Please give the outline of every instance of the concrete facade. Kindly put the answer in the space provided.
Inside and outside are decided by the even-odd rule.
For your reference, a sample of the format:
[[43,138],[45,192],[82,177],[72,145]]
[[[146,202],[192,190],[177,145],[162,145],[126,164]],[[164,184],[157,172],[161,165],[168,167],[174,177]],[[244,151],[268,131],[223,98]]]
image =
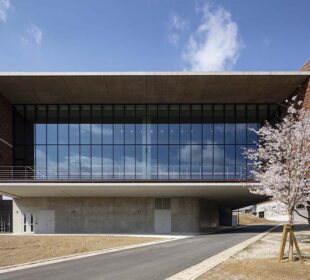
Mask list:
[[[55,210],[55,233],[154,233],[154,220],[155,198],[110,198],[104,197],[96,198],[92,197],[84,198],[47,198],[20,198],[14,199],[13,206],[13,232],[18,233],[23,232],[24,213],[32,213],[34,216],[34,223],[38,222],[36,217],[41,210]],[[207,230],[219,226],[219,219],[218,208],[215,204],[199,198],[171,198],[171,232],[198,232]],[[34,225],[34,232],[36,232],[36,225]]]
[[[266,197],[259,197],[249,192],[247,182],[235,182],[228,178],[223,181],[207,182],[202,180],[194,181],[138,181],[134,182],[84,181],[68,182],[64,180],[55,181],[51,180],[43,181],[25,177],[26,181],[3,177],[0,181],[0,194],[13,197],[13,232],[18,233],[25,232],[44,233],[39,226],[43,219],[45,224],[50,222],[54,225],[49,228],[49,232],[62,233],[154,233],[157,209],[169,214],[169,232],[176,233],[204,232],[211,228],[232,225],[232,209],[234,209],[266,200]],[[13,135],[12,104],[34,105],[39,104],[114,104],[258,104],[279,104],[291,96],[296,95],[304,101],[304,107],[310,109],[310,61],[298,72],[214,72],[134,73],[0,73],[0,166],[12,166]],[[166,199],[169,198],[169,208],[156,209],[156,199]],[[34,150],[29,149],[30,160],[18,165],[32,166]],[[14,128],[15,140],[18,131]]]

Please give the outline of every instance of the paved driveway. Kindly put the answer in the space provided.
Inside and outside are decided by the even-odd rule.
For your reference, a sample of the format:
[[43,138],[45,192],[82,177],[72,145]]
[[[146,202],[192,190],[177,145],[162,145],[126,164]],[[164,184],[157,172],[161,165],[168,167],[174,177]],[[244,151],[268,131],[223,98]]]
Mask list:
[[103,280],[153,280],[164,279],[173,275],[214,255],[255,235],[266,230],[272,226],[269,225],[256,225],[227,231],[215,234],[203,235],[182,239],[160,244],[122,251],[54,264],[2,274],[0,274],[0,279],[43,280],[59,279],[64,280]]

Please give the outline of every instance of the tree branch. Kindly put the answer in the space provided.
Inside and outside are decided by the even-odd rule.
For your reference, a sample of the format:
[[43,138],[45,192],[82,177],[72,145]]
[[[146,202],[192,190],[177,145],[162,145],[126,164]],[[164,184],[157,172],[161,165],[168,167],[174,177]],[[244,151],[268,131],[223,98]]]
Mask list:
[[294,210],[300,217],[304,218],[309,221],[310,224],[310,217],[307,217],[301,214],[295,209]]

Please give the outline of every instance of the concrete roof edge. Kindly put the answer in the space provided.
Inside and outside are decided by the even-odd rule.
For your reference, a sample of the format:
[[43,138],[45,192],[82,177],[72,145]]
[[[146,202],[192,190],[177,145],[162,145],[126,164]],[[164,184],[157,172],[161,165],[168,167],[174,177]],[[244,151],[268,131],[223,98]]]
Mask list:
[[11,76],[9,77],[20,76],[240,76],[244,75],[253,76],[299,76],[310,76],[310,71],[221,71],[217,72],[213,71],[196,71],[198,72],[190,71],[186,72],[181,71],[169,72],[144,72],[139,72],[0,72],[0,77]]

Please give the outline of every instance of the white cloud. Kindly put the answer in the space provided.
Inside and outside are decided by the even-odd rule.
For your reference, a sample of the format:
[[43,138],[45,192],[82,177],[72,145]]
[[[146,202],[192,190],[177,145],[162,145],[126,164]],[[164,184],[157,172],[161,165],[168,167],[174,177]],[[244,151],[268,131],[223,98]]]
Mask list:
[[33,44],[39,46],[42,44],[42,40],[43,34],[41,29],[36,25],[30,22],[26,30],[25,34],[20,36],[21,40],[26,44],[32,45]]
[[37,45],[41,45],[42,41],[42,35],[43,35],[41,30],[38,26],[31,23],[30,23],[28,28],[27,31],[27,32],[29,36]]
[[202,18],[200,23],[196,30],[189,38],[183,54],[183,58],[187,64],[189,69],[195,71],[218,71],[229,70],[237,61],[240,51],[243,47],[238,34],[238,24],[232,20],[230,12],[219,6],[212,6],[209,4],[205,4],[202,9],[198,10],[197,12],[202,14]]
[[0,0],[0,22],[4,22],[5,23],[7,19],[7,14],[9,9],[11,5],[11,1],[9,0]]
[[169,24],[169,33],[168,38],[171,44],[177,45],[179,43],[181,32],[182,31],[187,30],[189,25],[188,22],[175,13],[174,12],[171,16]]

